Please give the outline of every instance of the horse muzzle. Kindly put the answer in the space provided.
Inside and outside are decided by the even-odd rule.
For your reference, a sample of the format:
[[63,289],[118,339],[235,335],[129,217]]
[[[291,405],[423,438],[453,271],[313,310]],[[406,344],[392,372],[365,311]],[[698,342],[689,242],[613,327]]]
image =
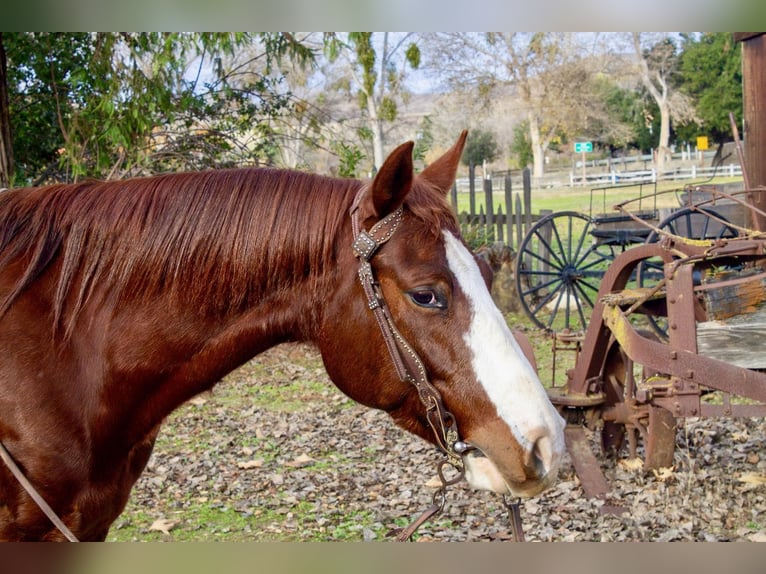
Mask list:
[[465,476],[467,481],[473,488],[521,497],[532,497],[538,495],[552,486],[556,480],[561,459],[561,453],[539,445],[524,456],[524,460],[515,464],[496,464],[491,455],[485,454],[484,450],[474,446],[462,456],[465,467]]

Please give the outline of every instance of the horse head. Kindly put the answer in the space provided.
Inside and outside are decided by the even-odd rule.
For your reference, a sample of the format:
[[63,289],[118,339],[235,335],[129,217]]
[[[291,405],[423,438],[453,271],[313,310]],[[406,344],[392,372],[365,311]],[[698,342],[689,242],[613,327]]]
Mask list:
[[[419,174],[414,173],[411,141],[394,149],[372,181],[360,188],[352,210],[358,222],[340,237],[336,289],[327,302],[318,343],[328,372],[337,386],[357,402],[388,412],[399,426],[460,456],[469,483],[476,488],[531,497],[553,484],[564,449],[563,420],[552,405],[538,377],[528,350],[515,338],[490,295],[491,270],[466,247],[447,197],[453,183],[466,138],[465,131],[454,146]],[[441,399],[443,410],[459,432],[460,448],[445,443],[449,436],[440,432],[424,403]],[[352,253],[352,243],[361,238],[372,245],[370,254]]]

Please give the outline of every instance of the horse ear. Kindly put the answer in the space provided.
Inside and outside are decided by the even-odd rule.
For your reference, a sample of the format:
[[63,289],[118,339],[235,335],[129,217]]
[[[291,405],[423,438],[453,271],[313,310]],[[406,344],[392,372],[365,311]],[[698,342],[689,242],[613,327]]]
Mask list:
[[400,206],[411,189],[414,176],[412,154],[414,143],[410,141],[402,144],[392,151],[385,161],[373,180],[371,189],[373,205],[376,215],[381,218],[392,212]]
[[444,154],[424,169],[420,176],[431,183],[444,193],[448,193],[455,179],[459,163],[465,144],[468,132],[463,130],[455,144]]

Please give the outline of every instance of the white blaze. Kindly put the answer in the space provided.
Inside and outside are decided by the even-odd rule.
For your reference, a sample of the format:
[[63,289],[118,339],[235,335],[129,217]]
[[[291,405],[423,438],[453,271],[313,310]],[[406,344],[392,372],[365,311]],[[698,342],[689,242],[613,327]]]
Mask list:
[[452,234],[444,230],[446,254],[450,268],[472,308],[471,326],[464,339],[472,354],[472,365],[476,376],[497,410],[499,416],[509,427],[521,446],[526,450],[530,450],[542,429],[550,429],[548,437],[554,444],[544,440],[540,446],[560,453],[564,450],[562,429],[565,423],[549,400],[537,375],[516,341],[491,296],[472,253]]

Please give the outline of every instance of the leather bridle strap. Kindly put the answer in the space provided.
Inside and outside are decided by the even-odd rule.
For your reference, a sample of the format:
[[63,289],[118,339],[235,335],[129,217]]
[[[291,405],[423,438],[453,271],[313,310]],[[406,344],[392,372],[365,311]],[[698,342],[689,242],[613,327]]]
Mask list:
[[[444,406],[440,393],[429,380],[422,360],[397,329],[390,314],[379,283],[375,280],[370,261],[380,246],[389,240],[401,224],[405,212],[401,206],[375,223],[369,231],[362,230],[358,208],[369,186],[365,185],[358,191],[350,209],[353,237],[353,250],[359,261],[359,276],[368,304],[369,309],[373,312],[400,381],[411,383],[416,389],[420,399],[426,410],[426,416],[438,444],[447,457],[439,463],[437,467],[441,485],[434,494],[433,504],[406,528],[398,528],[388,532],[389,536],[396,536],[399,542],[407,541],[423,523],[442,511],[446,500],[446,488],[462,480],[465,474],[462,455],[475,447],[460,440],[455,418]],[[505,503],[511,514],[512,533],[515,540],[524,541],[518,503],[513,504]],[[448,464],[458,471],[454,477],[447,477],[444,470]]]
[[0,440],[0,457],[20,484],[59,531],[71,542],[77,542],[79,541],[42,497],[26,477],[11,456],[2,442]]
[[368,187],[364,186],[359,190],[350,210],[354,240],[352,247],[359,262],[359,278],[365,293],[369,308],[374,314],[398,376],[401,381],[411,383],[416,389],[420,399],[426,410],[427,419],[434,432],[437,443],[447,456],[450,464],[460,471],[462,477],[464,470],[461,455],[471,447],[460,441],[454,416],[445,408],[439,392],[429,381],[424,364],[416,352],[396,328],[387,306],[379,283],[375,280],[370,260],[377,251],[379,247],[390,239],[399,226],[404,215],[402,206],[378,221],[369,231],[362,229],[359,219],[359,205]]

